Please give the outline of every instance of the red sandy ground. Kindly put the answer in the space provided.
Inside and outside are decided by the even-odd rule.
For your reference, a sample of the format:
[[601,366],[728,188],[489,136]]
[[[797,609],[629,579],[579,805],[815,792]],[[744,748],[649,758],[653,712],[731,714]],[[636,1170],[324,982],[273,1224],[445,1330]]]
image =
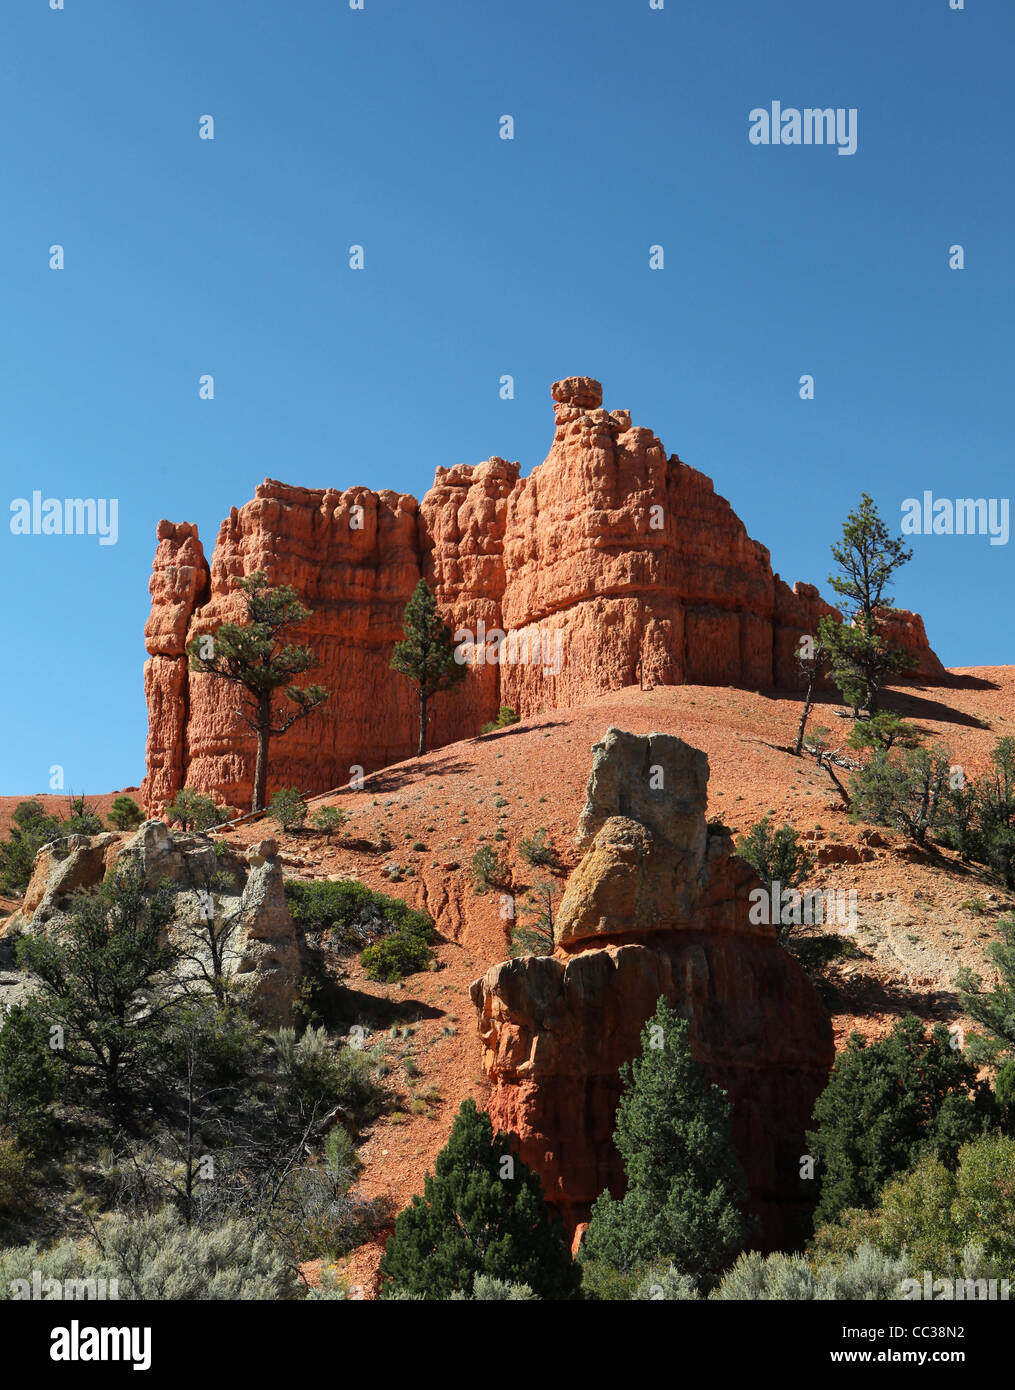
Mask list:
[[[398,764],[370,777],[361,791],[342,790],[316,799],[312,805],[336,804],[349,812],[349,837],[375,841],[383,829],[395,847],[385,855],[356,851],[309,831],[283,836],[267,821],[237,828],[228,838],[244,844],[271,834],[279,837],[288,875],[299,877],[352,877],[430,912],[440,933],[437,968],[389,986],[367,981],[354,958],[346,958],[346,987],[361,996],[363,1018],[378,1023],[370,1043],[386,1038],[391,1021],[414,1028],[412,1036],[387,1039],[392,1110],[373,1124],[360,1151],[365,1166],[357,1189],[366,1197],[388,1195],[399,1209],[421,1188],[464,1097],[482,1102],[486,1092],[469,984],[508,952],[497,892],[475,893],[469,863],[482,835],[511,864],[516,897],[546,872],[527,868],[516,853],[519,839],[545,826],[569,869],[578,861],[573,837],[591,761],[591,747],[611,724],[638,733],[669,732],[706,751],[711,765],[709,812],[739,834],[766,813],[812,835],[820,857],[861,850],[862,826],[851,825],[824,772],[790,753],[800,712],[799,699],[724,688],[681,686],[616,691],[575,709],[534,715],[514,726]],[[1015,905],[1000,889],[950,855],[915,854],[895,833],[883,831],[886,844],[866,862],[820,863],[809,886],[857,891],[860,958],[833,968],[835,1033],[840,1047],[854,1027],[871,1037],[881,1036],[903,1012],[959,1023],[952,980],[961,963],[982,969],[982,950],[999,915]],[[998,737],[1015,734],[1015,667],[957,669],[954,688],[900,688],[888,700],[975,776]],[[381,1244],[371,1244],[344,1261],[342,1273],[363,1297],[374,1295]],[[812,714],[811,727],[827,725],[843,744],[850,728],[842,706],[828,698]],[[381,872],[390,863],[414,867],[415,876],[393,884]],[[413,1114],[409,1105],[428,1087],[438,1096]],[[375,1010],[386,1001],[396,1015],[380,1024]],[[0,800],[0,828],[16,800]],[[407,1075],[402,1062],[410,1053],[419,1075]],[[499,844],[491,838],[499,825],[506,835]]]

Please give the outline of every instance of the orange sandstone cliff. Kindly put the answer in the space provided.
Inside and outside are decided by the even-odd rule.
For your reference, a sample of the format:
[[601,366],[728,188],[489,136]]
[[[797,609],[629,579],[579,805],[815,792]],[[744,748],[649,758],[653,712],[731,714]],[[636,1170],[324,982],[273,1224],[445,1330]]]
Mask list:
[[[346,784],[355,766],[370,771],[413,754],[415,709],[410,685],[388,671],[392,645],[400,638],[403,609],[418,579],[425,576],[453,629],[510,634],[497,659],[474,662],[458,688],[433,700],[428,741],[432,748],[472,735],[506,703],[524,716],[541,708],[568,707],[625,685],[697,683],[767,689],[795,686],[794,648],[831,608],[810,584],[787,585],[771,570],[769,551],[753,539],[708,477],[667,453],[650,429],[632,426],[628,412],[602,409],[602,388],[590,378],[569,378],[552,386],[557,429],[546,461],[522,479],[517,465],[499,458],[440,470],[422,501],[392,491],[308,489],[267,480],[221,526],[209,568],[193,524],[160,522],[152,579],[145,680],[149,727],[144,798],[149,811],[159,811],[183,783],[215,793],[233,805],[249,806],[254,766],[253,739],[235,712],[236,690],[187,668],[185,642],[242,613],[234,580],[259,568],[295,587],[313,615],[295,637],[312,644],[319,664],[311,678],[332,690],[330,700],[273,745],[268,784],[319,792]],[[933,681],[944,676],[917,615],[895,611],[892,636],[913,655],[916,677]]]

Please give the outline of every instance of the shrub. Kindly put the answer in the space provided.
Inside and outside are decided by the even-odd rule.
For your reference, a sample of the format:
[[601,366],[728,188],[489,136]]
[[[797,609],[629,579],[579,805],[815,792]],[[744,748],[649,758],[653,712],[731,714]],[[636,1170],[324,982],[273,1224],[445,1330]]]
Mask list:
[[62,1075],[61,1065],[49,1045],[49,1026],[37,1001],[10,1007],[0,1025],[0,1126],[11,1129],[22,1147],[39,1150],[50,1138],[53,1126],[51,1105],[59,1097]]
[[471,1295],[460,1292],[451,1295],[452,1301],[538,1301],[538,1297],[527,1284],[511,1282],[476,1273],[473,1282]]
[[845,1210],[836,1221],[818,1229],[812,1246],[815,1257],[835,1266],[867,1243],[892,1258],[907,1257],[911,1272],[927,1269],[944,1278],[961,1273],[974,1262],[994,1268],[1002,1277],[1015,1278],[1015,1140],[996,1133],[980,1137],[961,1149],[954,1173],[934,1155],[924,1154],[911,1171],[887,1183],[873,1211]]
[[177,792],[172,803],[165,808],[165,817],[170,825],[179,824],[182,830],[202,832],[211,827],[227,821],[235,815],[235,808],[227,806],[217,806],[211,797],[190,788],[183,788]]
[[27,1206],[32,1187],[32,1166],[28,1155],[19,1147],[12,1131],[6,1128],[0,1128],[0,1216],[8,1216],[21,1213]]
[[765,816],[751,827],[747,835],[737,840],[734,853],[752,868],[769,895],[770,915],[780,918],[774,922],[779,940],[784,941],[789,936],[793,923],[784,921],[785,913],[777,914],[770,908],[774,902],[775,886],[786,893],[802,884],[813,868],[813,859],[799,843],[796,830],[786,825],[776,831],[772,831],[770,816]]
[[355,1144],[346,1130],[340,1125],[336,1125],[329,1131],[325,1144],[325,1161],[329,1174],[335,1181],[339,1191],[344,1192],[351,1186],[361,1166]]
[[360,958],[367,978],[381,982],[392,983],[404,977],[430,968],[436,959],[426,937],[409,932],[398,931],[366,948]]
[[58,818],[46,814],[41,804],[36,801],[25,801],[18,804],[13,814],[9,838],[0,844],[0,892],[17,895],[24,893],[31,877],[37,852],[45,844],[59,838],[64,832]]
[[545,828],[539,828],[532,837],[523,837],[519,842],[518,851],[521,858],[528,864],[532,866],[554,866],[557,862],[557,855],[549,835]]
[[554,950],[554,918],[553,905],[554,885],[546,880],[536,885],[526,893],[522,904],[528,915],[528,920],[513,927],[510,934],[509,956],[515,957],[526,955],[547,956]]
[[116,831],[127,831],[137,827],[144,822],[144,813],[136,801],[128,795],[121,795],[114,799],[107,817],[109,823]]
[[471,863],[474,877],[474,886],[477,893],[485,892],[489,887],[503,884],[507,875],[507,866],[488,843],[478,847],[472,857]]
[[284,1258],[268,1236],[255,1232],[249,1223],[233,1219],[209,1228],[187,1227],[175,1209],[165,1207],[154,1215],[130,1219],[118,1213],[101,1218],[96,1227],[101,1250],[95,1239],[80,1241],[65,1239],[47,1251],[31,1245],[0,1250],[0,1298],[17,1298],[20,1291],[31,1287],[33,1271],[40,1271],[43,1279],[118,1281],[118,1298],[134,1300],[284,1300],[297,1296],[297,1284]]
[[296,832],[304,826],[308,812],[308,806],[301,793],[295,788],[277,790],[272,797],[268,810],[268,815],[279,824],[282,829],[288,832]]
[[310,818],[311,825],[318,831],[326,835],[330,839],[333,833],[339,831],[348,819],[348,813],[337,806],[324,806],[315,810]]
[[670,1265],[662,1270],[648,1273],[641,1281],[630,1298],[640,1301],[699,1301],[700,1297],[695,1281]]
[[462,1103],[447,1143],[436,1159],[434,1174],[425,1176],[424,1189],[399,1216],[381,1262],[381,1270],[390,1282],[382,1297],[398,1290],[432,1299],[448,1299],[458,1290],[471,1287],[477,1274],[527,1286],[540,1299],[565,1299],[577,1297],[581,1273],[572,1261],[558,1216],[544,1203],[540,1179],[512,1153],[509,1136],[494,1132],[490,1119],[470,1098]]
[[815,1275],[805,1259],[799,1256],[780,1253],[764,1256],[755,1250],[741,1255],[736,1263],[723,1278],[715,1294],[716,1299],[746,1301],[793,1300],[814,1300],[821,1297]]
[[485,734],[518,723],[520,718],[511,706],[501,706],[496,720],[487,722],[481,726],[480,733]]
[[850,818],[889,826],[903,832],[917,844],[924,844],[928,830],[942,823],[943,809],[949,781],[950,753],[943,745],[937,745],[932,748],[905,748],[897,758],[884,751],[878,751],[861,771],[852,774],[849,785],[851,802]]

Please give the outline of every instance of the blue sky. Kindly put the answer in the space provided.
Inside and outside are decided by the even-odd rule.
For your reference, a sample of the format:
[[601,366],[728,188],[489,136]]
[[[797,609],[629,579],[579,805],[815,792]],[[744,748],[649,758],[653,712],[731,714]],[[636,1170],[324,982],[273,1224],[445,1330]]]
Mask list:
[[[0,535],[7,660],[1,695],[0,794],[46,791],[51,764],[62,764],[68,788],[97,792],[139,782],[144,772],[143,629],[158,518],[197,521],[209,555],[220,520],[267,475],[310,486],[384,485],[422,496],[437,466],[503,455],[532,470],[552,440],[551,381],[576,373],[600,378],[608,408],[626,408],[684,460],[709,474],[788,581],[827,582],[830,543],[864,488],[894,525],[908,495],[1010,497],[1013,287],[1010,75],[1015,36],[1012,0],[891,0],[766,0],[666,0],[661,12],[644,0],[366,0],[361,12],[341,0],[173,0],[172,5],[123,0],[11,0],[0,9],[4,216],[0,224],[4,513],[17,496],[117,497],[119,541],[103,548],[94,536]],[[1008,608],[1014,542],[992,547],[985,537],[922,536],[895,598],[923,613],[933,646],[949,665],[1011,663]],[[759,147],[748,142],[749,111],[771,104],[858,109],[859,150],[848,158],[827,147]],[[201,374],[215,375],[215,401],[198,399]],[[365,270],[348,269],[350,244],[365,247]],[[965,247],[966,269],[948,269],[952,244]],[[65,270],[49,269],[50,245],[65,247]],[[215,116],[215,141],[197,138],[204,114]],[[515,400],[499,399],[502,374],[515,377]],[[514,116],[515,140],[499,139],[501,115]],[[649,270],[651,245],[664,246],[665,269]],[[814,375],[814,400],[798,398],[802,374]]]

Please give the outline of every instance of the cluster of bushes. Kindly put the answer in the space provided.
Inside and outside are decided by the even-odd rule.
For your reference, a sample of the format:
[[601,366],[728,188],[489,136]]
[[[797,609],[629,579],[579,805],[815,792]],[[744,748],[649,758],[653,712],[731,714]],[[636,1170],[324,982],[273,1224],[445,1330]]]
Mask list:
[[33,800],[22,801],[14,810],[9,837],[0,843],[0,892],[17,895],[23,894],[29,882],[37,852],[46,844],[73,834],[95,835],[108,828],[123,831],[135,828],[143,822],[144,814],[139,805],[130,797],[124,794],[114,799],[108,817],[108,827],[83,797],[70,798],[68,816],[58,816],[47,813],[40,802]]
[[310,932],[332,931],[341,943],[355,949],[362,949],[361,960],[368,978],[392,983],[407,975],[432,968],[436,958],[431,946],[437,937],[429,915],[409,907],[403,900],[377,893],[356,880],[310,881],[286,880],[285,890],[292,918]]
[[315,1254],[335,1259],[391,1222],[388,1205],[364,1201],[350,1191],[357,1169],[355,1135],[380,1109],[383,1096],[377,1052],[331,1042],[322,1029],[266,1031],[227,990],[218,995],[186,968],[184,949],[164,931],[178,906],[171,889],[147,893],[138,874],[120,869],[96,893],[75,895],[60,936],[26,935],[16,942],[17,962],[36,977],[37,993],[5,1013],[0,1030],[0,1231],[8,1237],[31,1231],[38,1212],[63,1202],[69,1238],[49,1253],[13,1247],[0,1254],[0,1269],[19,1279],[21,1269],[53,1268],[51,1278],[119,1278],[122,1297],[288,1297],[296,1288],[296,1267]]
[[217,805],[212,797],[187,787],[178,790],[172,802],[165,808],[165,817],[170,825],[179,825],[183,831],[203,832],[214,826],[222,824],[238,816],[237,809],[227,805]]

